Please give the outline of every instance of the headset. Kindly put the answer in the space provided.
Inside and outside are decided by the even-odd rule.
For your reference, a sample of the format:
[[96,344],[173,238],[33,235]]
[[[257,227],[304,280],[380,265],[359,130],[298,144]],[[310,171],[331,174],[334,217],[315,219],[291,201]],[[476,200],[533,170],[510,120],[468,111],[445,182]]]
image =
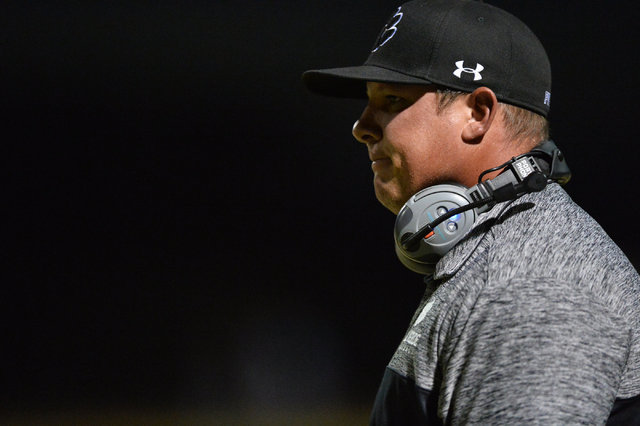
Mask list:
[[[543,142],[531,151],[512,158],[504,164],[487,170],[481,173],[475,186],[468,188],[462,185],[453,183],[435,185],[424,189],[412,196],[402,208],[396,218],[394,233],[396,254],[403,265],[415,272],[425,275],[433,273],[437,261],[456,245],[471,229],[480,214],[489,210],[497,203],[516,199],[525,194],[542,191],[549,182],[556,182],[562,185],[566,184],[572,176],[564,156],[551,139]],[[497,177],[483,182],[482,179],[487,173],[503,170]]]

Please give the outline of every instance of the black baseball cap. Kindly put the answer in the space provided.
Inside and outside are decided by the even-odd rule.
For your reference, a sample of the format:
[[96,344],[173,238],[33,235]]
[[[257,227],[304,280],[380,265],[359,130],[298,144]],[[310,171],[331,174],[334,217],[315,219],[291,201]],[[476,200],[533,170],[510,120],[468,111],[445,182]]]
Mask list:
[[550,107],[551,85],[551,72],[549,60],[541,43],[529,28],[516,17],[501,9],[477,0],[415,0],[403,4],[396,9],[380,33],[365,63],[360,66],[307,71],[303,75],[303,82],[310,91],[329,96],[351,98],[366,98],[365,81],[412,84],[433,84],[469,93],[482,85],[493,90],[500,101],[534,111],[546,117]]

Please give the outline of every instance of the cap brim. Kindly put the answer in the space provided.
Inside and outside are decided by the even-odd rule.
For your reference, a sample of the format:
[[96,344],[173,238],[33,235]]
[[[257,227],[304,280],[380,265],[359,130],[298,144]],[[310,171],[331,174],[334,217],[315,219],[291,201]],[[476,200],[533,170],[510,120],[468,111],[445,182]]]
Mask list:
[[422,84],[420,85],[433,84],[429,81],[424,79],[418,78],[380,67],[368,65],[359,66],[307,71],[303,74],[302,78],[305,85],[310,91],[319,94],[329,96],[347,98],[366,98],[366,81],[405,84]]

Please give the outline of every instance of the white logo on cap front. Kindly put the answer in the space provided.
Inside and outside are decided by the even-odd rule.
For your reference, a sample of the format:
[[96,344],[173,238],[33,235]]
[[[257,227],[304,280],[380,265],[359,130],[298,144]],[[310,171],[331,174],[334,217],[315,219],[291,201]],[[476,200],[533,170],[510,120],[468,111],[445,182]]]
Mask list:
[[396,25],[401,21],[403,17],[403,13],[401,11],[401,7],[399,7],[397,11],[391,18],[385,26],[378,39],[377,45],[372,51],[372,53],[375,52],[392,38],[393,38],[397,31]]
[[466,67],[464,67],[464,61],[460,60],[455,63],[457,69],[452,74],[461,79],[461,75],[464,71],[466,73],[470,73],[474,74],[474,81],[483,79],[480,73],[485,68],[481,64],[477,63],[475,69]]

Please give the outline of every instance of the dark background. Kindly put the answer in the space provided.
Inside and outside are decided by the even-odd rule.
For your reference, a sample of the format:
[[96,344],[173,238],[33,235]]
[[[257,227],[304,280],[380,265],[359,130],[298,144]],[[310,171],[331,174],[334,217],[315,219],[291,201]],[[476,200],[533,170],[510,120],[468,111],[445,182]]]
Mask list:
[[[245,413],[250,410],[370,406],[385,366],[401,338],[423,291],[420,276],[404,270],[393,254],[393,215],[377,204],[371,186],[371,173],[365,148],[351,139],[350,128],[365,104],[319,97],[306,93],[299,79],[305,69],[360,64],[396,3],[384,1],[255,1],[5,2],[0,9],[0,111],[2,127],[3,220],[2,338],[0,408],[7,419],[40,412],[46,419],[64,410],[206,410]],[[640,226],[637,220],[637,41],[630,35],[638,19],[632,2],[536,1],[489,1],[521,17],[545,44],[553,65],[552,136],[564,150],[574,175],[567,192],[602,224],[637,266],[640,256],[636,241]]]

